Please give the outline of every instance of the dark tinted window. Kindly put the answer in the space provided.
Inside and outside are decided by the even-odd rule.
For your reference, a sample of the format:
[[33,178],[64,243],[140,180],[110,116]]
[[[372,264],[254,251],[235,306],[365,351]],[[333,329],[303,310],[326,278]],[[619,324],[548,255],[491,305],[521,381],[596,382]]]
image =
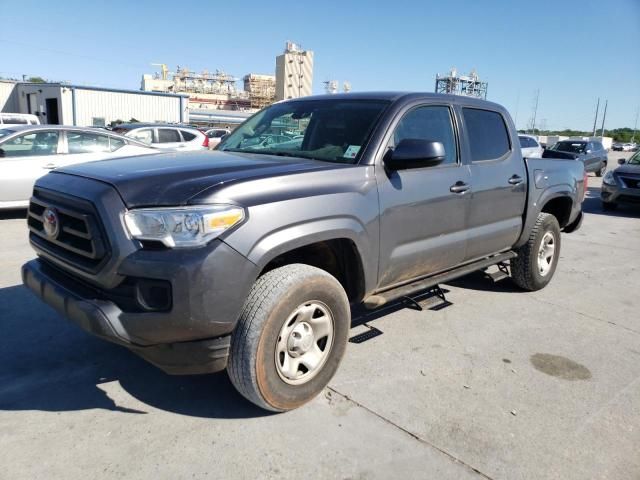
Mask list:
[[177,130],[171,129],[167,129],[160,128],[158,131],[158,143],[166,143],[181,142],[180,136]]
[[584,153],[587,147],[586,142],[574,141],[560,141],[553,146],[552,150],[567,152],[576,153]]
[[478,161],[496,159],[501,157],[507,153],[510,149],[509,137],[505,123],[502,117],[499,113],[491,111],[467,108],[463,108],[463,113],[471,150],[472,161]]
[[413,109],[404,116],[396,128],[393,140],[395,146],[403,139],[421,139],[440,142],[444,145],[446,157],[443,164],[452,164],[457,162],[457,151],[455,138],[450,111],[448,107],[442,106],[426,106]]
[[181,130],[182,136],[184,140],[185,141],[189,141],[193,140],[196,136],[196,135],[190,132],[183,130]]
[[2,123],[7,124],[12,125],[10,124],[19,125],[25,125],[29,124],[29,122],[27,118],[18,116],[13,116],[3,115],[2,118]]
[[519,139],[520,144],[521,148],[526,148],[537,147],[537,145],[534,140],[528,137],[520,136]]

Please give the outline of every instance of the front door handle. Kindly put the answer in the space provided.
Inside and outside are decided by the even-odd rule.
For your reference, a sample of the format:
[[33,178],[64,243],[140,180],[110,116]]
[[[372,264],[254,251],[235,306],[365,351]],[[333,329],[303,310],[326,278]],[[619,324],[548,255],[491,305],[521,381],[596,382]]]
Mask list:
[[509,178],[508,182],[512,185],[518,185],[522,183],[523,182],[523,178],[517,175],[513,175],[513,176]]
[[450,191],[453,193],[463,193],[470,189],[469,185],[461,181],[459,181],[450,187]]

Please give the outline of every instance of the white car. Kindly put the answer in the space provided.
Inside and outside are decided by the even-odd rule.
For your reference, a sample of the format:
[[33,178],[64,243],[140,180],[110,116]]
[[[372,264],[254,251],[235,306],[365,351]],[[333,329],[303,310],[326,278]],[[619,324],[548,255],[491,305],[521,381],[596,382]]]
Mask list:
[[196,128],[188,126],[165,124],[154,124],[132,123],[130,124],[120,124],[113,128],[114,132],[133,138],[153,147],[158,149],[187,151],[194,150],[209,149],[209,138],[201,131]]
[[90,128],[50,125],[23,125],[12,127],[0,128],[0,209],[22,208],[28,206],[34,183],[40,177],[56,168],[73,164],[119,157],[153,154],[159,152],[135,140],[105,131]]
[[0,128],[4,128],[21,125],[39,125],[40,121],[38,117],[32,114],[10,113],[0,113]]
[[230,133],[230,129],[224,128],[213,128],[206,131],[205,134],[209,140],[209,148],[214,149],[221,141],[224,136]]
[[544,150],[543,148],[535,137],[528,135],[518,135],[522,152],[522,156],[528,158],[541,158]]

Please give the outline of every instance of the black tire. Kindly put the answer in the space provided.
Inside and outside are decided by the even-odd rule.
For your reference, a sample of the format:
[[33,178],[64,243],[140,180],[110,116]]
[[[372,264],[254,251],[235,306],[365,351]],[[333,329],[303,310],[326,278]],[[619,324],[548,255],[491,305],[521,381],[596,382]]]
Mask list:
[[[555,272],[557,265],[560,252],[561,241],[560,228],[556,217],[551,214],[545,213],[540,213],[530,234],[528,241],[516,251],[518,257],[511,260],[511,272],[512,280],[521,288],[528,291],[535,291],[544,288],[551,280]],[[554,248],[553,254],[548,271],[544,274],[541,273],[539,259],[540,246],[547,233],[553,236]]]
[[[246,301],[235,331],[232,336],[229,360],[227,370],[232,383],[245,398],[263,409],[280,412],[297,408],[315,397],[328,383],[336,371],[345,352],[350,326],[350,308],[347,296],[342,286],[334,277],[323,270],[305,264],[291,264],[267,272],[256,281]],[[324,348],[329,348],[311,377],[303,383],[294,385],[287,383],[276,361],[283,352],[277,353],[285,326],[304,322],[293,315],[301,309],[321,304],[330,315],[333,330],[331,344],[325,343]],[[301,371],[300,375],[306,375],[304,364]],[[312,342],[322,342],[311,336]]]
[[600,167],[598,171],[596,171],[596,176],[598,177],[602,177],[606,172],[607,167],[607,163],[606,162],[602,162]]
[[612,202],[604,202],[603,200],[602,205],[602,209],[605,211],[610,211],[615,210],[618,206],[616,203]]

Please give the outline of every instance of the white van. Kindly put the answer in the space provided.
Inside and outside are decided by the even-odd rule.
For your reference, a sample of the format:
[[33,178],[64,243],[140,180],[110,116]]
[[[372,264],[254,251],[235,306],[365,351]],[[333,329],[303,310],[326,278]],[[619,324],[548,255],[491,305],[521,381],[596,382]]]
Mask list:
[[40,123],[39,118],[32,114],[10,113],[0,113],[0,128],[21,125],[39,125]]

